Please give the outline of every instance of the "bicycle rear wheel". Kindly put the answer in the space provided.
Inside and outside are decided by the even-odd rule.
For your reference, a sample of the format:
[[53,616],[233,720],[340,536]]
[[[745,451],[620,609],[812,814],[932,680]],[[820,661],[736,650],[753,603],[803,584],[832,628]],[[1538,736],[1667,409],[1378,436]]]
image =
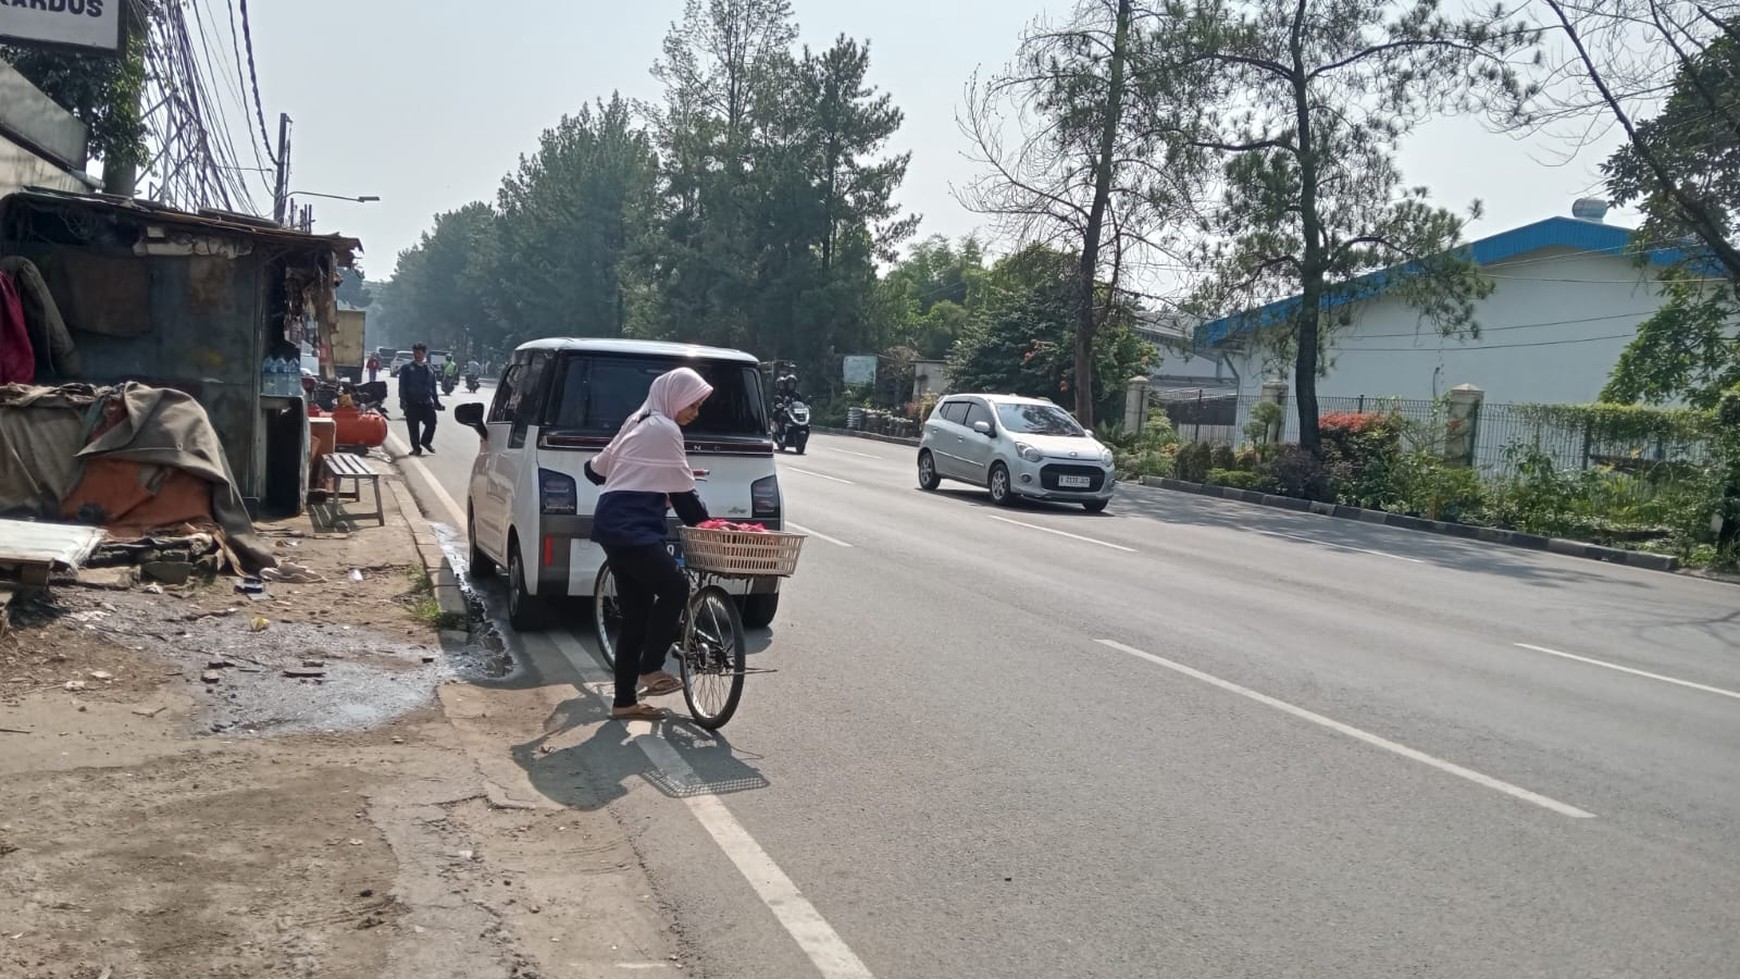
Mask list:
[[622,619],[615,582],[607,560],[600,567],[595,583],[592,603],[595,627],[600,649],[608,665],[614,669],[617,640],[620,635]]
[[690,600],[681,649],[681,675],[686,703],[696,723],[707,730],[717,730],[730,720],[738,706],[744,684],[747,652],[743,626],[734,600],[721,586],[709,585],[696,591]]

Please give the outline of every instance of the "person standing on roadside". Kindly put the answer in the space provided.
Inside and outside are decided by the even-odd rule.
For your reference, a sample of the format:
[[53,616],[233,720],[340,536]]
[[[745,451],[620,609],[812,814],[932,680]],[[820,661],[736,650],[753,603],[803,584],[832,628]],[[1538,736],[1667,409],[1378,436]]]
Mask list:
[[433,366],[428,363],[427,344],[418,343],[413,346],[413,361],[400,369],[398,376],[399,403],[405,417],[413,456],[420,456],[426,451],[433,454],[433,439],[437,423],[436,413],[442,409],[439,399],[439,377]]
[[366,367],[369,377],[369,382],[373,383],[377,381],[377,377],[381,366],[378,355],[371,353],[367,359],[366,363]]

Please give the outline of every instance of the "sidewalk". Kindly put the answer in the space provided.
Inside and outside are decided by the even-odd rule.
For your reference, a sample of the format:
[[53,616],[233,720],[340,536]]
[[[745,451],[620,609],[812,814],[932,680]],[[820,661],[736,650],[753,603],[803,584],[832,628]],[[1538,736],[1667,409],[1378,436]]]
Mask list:
[[608,813],[559,806],[534,787],[513,754],[543,737],[574,689],[509,671],[506,659],[449,634],[426,567],[428,530],[397,473],[383,477],[388,522],[317,524],[306,518],[259,527],[282,559],[307,567],[309,581],[269,583],[258,601],[235,592],[232,577],[178,587],[138,585],[125,572],[88,575],[86,584],[57,583],[45,600],[16,600],[0,655],[0,877],[0,975],[22,979],[193,979],[206,976],[481,977],[627,976],[681,968],[677,947],[628,839]]

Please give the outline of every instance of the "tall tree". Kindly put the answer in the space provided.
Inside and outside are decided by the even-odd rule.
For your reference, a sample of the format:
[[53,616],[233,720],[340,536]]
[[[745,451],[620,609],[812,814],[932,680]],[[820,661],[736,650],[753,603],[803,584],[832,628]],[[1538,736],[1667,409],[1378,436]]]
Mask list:
[[620,336],[627,330],[635,257],[651,215],[657,165],[649,137],[634,125],[632,109],[619,95],[565,117],[541,137],[538,152],[521,160],[517,171],[506,178],[498,196],[499,219],[493,246],[490,300],[507,346],[539,335]]
[[[1615,367],[1602,399],[1629,402],[1669,403],[1682,400],[1697,407],[1715,408],[1727,391],[1740,390],[1740,339],[1732,328],[1740,318],[1740,276],[1730,267],[1736,223],[1740,216],[1740,39],[1725,32],[1726,25],[1705,23],[1701,47],[1690,41],[1675,41],[1682,50],[1699,49],[1676,70],[1672,86],[1657,115],[1634,121],[1622,106],[1628,139],[1604,165],[1610,195],[1618,205],[1639,205],[1647,219],[1639,232],[1642,250],[1683,241],[1682,260],[1661,277],[1662,307],[1643,324]],[[1596,50],[1585,41],[1583,51]]]
[[1056,245],[1077,257],[1073,343],[1075,409],[1079,419],[1090,426],[1095,403],[1093,339],[1112,307],[1096,305],[1099,283],[1110,283],[1109,297],[1117,297],[1129,264],[1144,253],[1165,252],[1160,236],[1174,220],[1180,193],[1195,172],[1188,145],[1175,139],[1179,126],[1156,122],[1182,100],[1149,99],[1149,121],[1132,125],[1130,107],[1135,85],[1160,86],[1171,76],[1160,71],[1141,83],[1132,82],[1132,62],[1153,63],[1159,56],[1146,50],[1160,31],[1149,25],[1161,15],[1126,0],[1081,0],[1072,20],[1058,29],[1041,24],[1028,31],[1011,66],[985,83],[972,83],[962,126],[985,173],[958,196],[968,208],[999,218],[1004,230],[1023,242]]
[[436,216],[433,228],[423,233],[417,244],[401,252],[393,279],[382,288],[382,334],[402,347],[418,341],[468,354],[500,352],[501,339],[491,328],[492,316],[484,301],[484,279],[489,266],[479,258],[492,252],[497,216],[487,204],[478,202]]
[[1320,452],[1316,384],[1333,328],[1345,321],[1343,303],[1369,285],[1361,276],[1388,271],[1396,294],[1419,310],[1424,321],[1446,334],[1478,332],[1474,304],[1493,288],[1459,250],[1465,218],[1429,203],[1425,187],[1406,188],[1395,157],[1399,141],[1426,117],[1481,105],[1498,112],[1514,110],[1529,93],[1516,71],[1516,56],[1535,43],[1539,34],[1500,6],[1475,19],[1456,19],[1440,13],[1435,0],[1175,0],[1172,36],[1162,46],[1176,69],[1197,71],[1195,103],[1210,109],[1197,119],[1196,145],[1221,157],[1222,190],[1217,205],[1204,211],[1199,224],[1208,242],[1200,254],[1212,277],[1199,294],[1203,307],[1214,312],[1242,310],[1289,295],[1298,297],[1283,322],[1247,320],[1247,324],[1292,360],[1301,446]]

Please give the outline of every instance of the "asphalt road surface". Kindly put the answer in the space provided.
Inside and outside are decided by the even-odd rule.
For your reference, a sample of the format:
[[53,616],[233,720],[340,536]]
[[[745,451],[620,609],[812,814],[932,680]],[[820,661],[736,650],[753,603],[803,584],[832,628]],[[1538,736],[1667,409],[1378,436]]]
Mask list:
[[[1127,486],[1104,516],[1045,506],[995,510],[977,490],[916,490],[912,449],[822,436],[807,455],[780,460],[790,519],[813,533],[773,631],[754,637],[752,664],[779,671],[750,677],[741,710],[718,741],[689,726],[604,723],[569,759],[631,834],[705,975],[732,977],[1492,977],[1722,977],[1740,974],[1740,590],[1729,585]],[[476,441],[447,411],[426,468],[460,507]],[[526,655],[569,662],[583,688],[604,689],[587,627],[518,639]],[[572,789],[552,776],[552,798]]]

